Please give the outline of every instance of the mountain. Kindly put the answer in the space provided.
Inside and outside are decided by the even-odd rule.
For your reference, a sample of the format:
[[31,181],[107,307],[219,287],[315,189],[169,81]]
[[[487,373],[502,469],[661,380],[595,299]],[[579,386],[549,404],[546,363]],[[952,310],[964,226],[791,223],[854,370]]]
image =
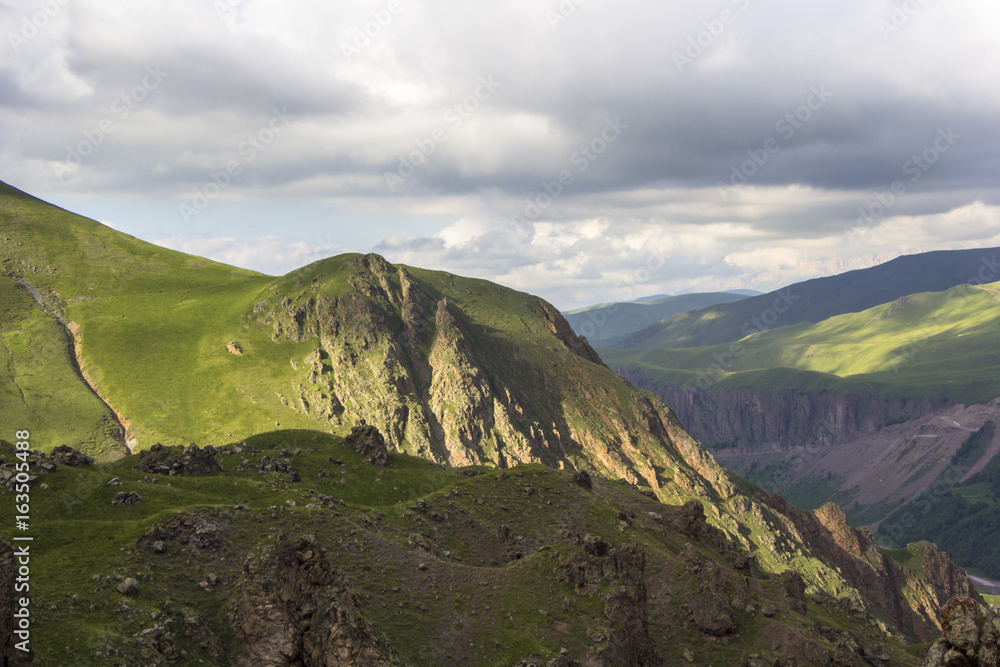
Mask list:
[[971,436],[1000,418],[1000,356],[994,342],[1000,338],[1000,283],[957,286],[941,292],[912,294],[867,310],[754,333],[735,343],[668,349],[600,349],[601,357],[636,385],[651,390],[676,409],[680,422],[734,472],[784,495],[800,506],[813,509],[832,499],[842,505],[853,523],[870,525],[885,543],[900,544],[925,538],[939,543],[963,564],[1000,578],[1000,543],[991,537],[973,546],[968,537],[995,534],[992,528],[983,533],[992,506],[989,486],[968,481],[993,462],[1000,445],[992,430],[979,448],[958,465],[956,458]]
[[[486,282],[391,263],[376,255],[341,255],[273,278],[153,246],[4,186],[0,193],[0,257],[6,374],[0,377],[3,419],[29,435],[29,454],[4,441],[0,477],[3,496],[18,488],[17,464],[29,465],[35,559],[32,564],[33,627],[42,664],[66,664],[65,636],[78,637],[91,663],[154,664],[171,659],[225,664],[236,655],[254,664],[348,664],[352,661],[504,664],[532,656],[558,660],[558,643],[589,664],[657,664],[681,645],[722,665],[785,636],[788,644],[769,653],[803,662],[829,651],[881,659],[880,644],[901,664],[917,664],[901,641],[932,641],[940,632],[939,608],[953,596],[983,603],[964,573],[932,545],[920,543],[901,552],[882,552],[868,531],[852,529],[834,504],[808,513],[726,471],[679,424],[670,408],[613,373],[548,302]],[[0,586],[0,626],[11,629],[17,598]],[[13,552],[0,543],[0,582],[13,583]]]
[[999,248],[951,251],[939,251],[900,257],[875,267],[807,281],[760,296],[669,317],[615,342],[614,348],[678,348],[730,343],[757,332],[806,322],[817,323],[837,315],[859,312],[915,293],[943,291],[962,284],[982,284],[1000,280]]
[[831,317],[813,325],[807,322],[754,333],[736,343],[674,348],[601,349],[601,357],[615,368],[637,365],[647,377],[675,386],[702,387],[766,387],[770,389],[862,391],[906,398],[925,397],[968,403],[987,402],[1000,395],[1000,353],[994,342],[1000,339],[1000,282],[988,284],[958,286],[942,292],[914,294],[858,312]]
[[707,308],[717,304],[737,302],[746,296],[727,292],[718,293],[701,293],[676,296],[662,295],[629,302],[623,302],[597,305],[564,313],[567,320],[578,335],[585,336],[592,345],[612,345],[618,340],[663,319],[680,313]]

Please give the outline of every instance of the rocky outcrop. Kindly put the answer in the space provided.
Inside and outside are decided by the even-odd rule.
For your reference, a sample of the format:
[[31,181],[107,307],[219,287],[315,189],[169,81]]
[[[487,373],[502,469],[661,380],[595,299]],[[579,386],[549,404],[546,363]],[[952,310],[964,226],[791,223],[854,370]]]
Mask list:
[[647,592],[644,579],[645,555],[643,550],[630,544],[614,548],[601,538],[587,534],[582,541],[583,552],[575,552],[564,566],[562,579],[574,585],[578,594],[592,595],[599,589],[611,587],[612,591],[605,596],[605,616],[611,624],[606,643],[596,648],[587,664],[592,667],[633,666],[653,667],[664,664],[649,633]]
[[389,453],[384,438],[376,427],[369,425],[354,426],[351,433],[342,441],[342,446],[353,448],[359,454],[371,465],[383,467],[388,463]]
[[1000,667],[1000,620],[991,609],[970,598],[952,598],[940,610],[940,622],[944,636],[933,644],[923,662],[923,667]]
[[60,445],[53,449],[51,456],[52,461],[57,464],[73,467],[78,467],[90,465],[94,464],[94,459],[83,454],[77,450],[66,445]]
[[869,613],[883,619],[908,636],[922,642],[931,641],[939,632],[937,609],[949,598],[957,596],[981,600],[964,571],[933,545],[926,542],[919,546],[922,561],[918,567],[905,567],[889,557],[876,546],[872,533],[866,528],[851,528],[842,510],[835,504],[829,503],[811,513],[798,510],[778,496],[761,491],[769,505],[791,520],[812,552],[823,561],[831,566],[860,593]]
[[152,448],[141,452],[139,461],[134,467],[135,471],[155,474],[191,476],[203,476],[218,472],[223,470],[216,457],[215,449],[210,445],[203,449],[193,444],[187,447],[166,447],[157,442]]
[[362,616],[358,598],[348,586],[345,579],[329,561],[324,550],[313,536],[304,536],[294,542],[280,536],[276,545],[259,548],[246,559],[243,568],[243,579],[230,619],[244,652],[235,663],[243,667],[347,667],[351,665],[403,665],[391,641]]
[[414,275],[374,254],[342,260],[328,279],[316,267],[310,281],[301,271],[296,282],[279,283],[247,315],[257,325],[270,326],[274,341],[317,342],[310,357],[290,360],[297,374],[294,399],[281,398],[286,405],[335,426],[361,419],[380,430],[390,450],[402,451],[454,466],[490,464],[502,467],[538,461],[554,467],[585,468],[655,490],[674,481],[682,492],[711,495],[729,484],[724,472],[682,429],[671,411],[648,394],[635,391],[605,367],[585,339],[576,336],[558,310],[538,298],[444,273]]

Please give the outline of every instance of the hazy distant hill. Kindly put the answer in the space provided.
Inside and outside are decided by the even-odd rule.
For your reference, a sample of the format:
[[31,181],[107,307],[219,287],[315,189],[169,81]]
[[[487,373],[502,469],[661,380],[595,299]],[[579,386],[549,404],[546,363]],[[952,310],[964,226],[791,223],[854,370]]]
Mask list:
[[636,332],[612,345],[621,348],[681,348],[732,342],[758,331],[807,322],[817,323],[833,316],[865,310],[910,294],[941,291],[969,282],[988,283],[1000,280],[1000,248],[941,251],[901,257],[875,267],[807,281],[767,294],[672,316]]
[[564,313],[571,326],[578,335],[586,336],[589,342],[595,346],[608,345],[621,338],[668,317],[684,312],[703,309],[718,304],[731,303],[747,298],[748,295],[728,292],[698,293],[675,296],[663,295],[648,297],[635,301],[596,305]]

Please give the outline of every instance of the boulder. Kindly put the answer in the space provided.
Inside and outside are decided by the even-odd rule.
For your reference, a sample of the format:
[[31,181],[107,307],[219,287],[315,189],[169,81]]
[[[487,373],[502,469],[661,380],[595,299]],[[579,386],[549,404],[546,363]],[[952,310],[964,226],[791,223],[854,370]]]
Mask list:
[[944,635],[932,645],[922,663],[923,667],[1000,667],[1000,620],[991,609],[970,598],[952,598],[942,608],[938,615]]
[[94,460],[75,449],[66,445],[61,445],[52,450],[51,458],[55,463],[72,467],[79,467],[93,464]]
[[243,580],[230,615],[231,623],[246,655],[233,664],[284,667],[303,664],[318,667],[336,667],[352,665],[382,665],[389,667],[404,664],[390,640],[361,614],[356,593],[348,587],[345,577],[330,563],[325,549],[309,534],[294,542],[282,536],[275,545],[260,547],[247,558],[243,566]]
[[117,589],[122,595],[133,596],[137,594],[139,590],[139,585],[137,580],[129,576],[118,585]]
[[388,463],[389,453],[384,437],[376,427],[371,425],[361,425],[353,427],[351,434],[342,441],[343,446],[351,447],[371,465],[383,467]]
[[217,459],[214,447],[208,446],[203,449],[194,444],[187,447],[166,447],[158,443],[151,448],[140,453],[140,459],[133,470],[140,472],[165,475],[202,476],[224,471]]
[[117,493],[110,503],[114,506],[137,505],[143,502],[142,496],[135,492],[126,492],[122,491]]

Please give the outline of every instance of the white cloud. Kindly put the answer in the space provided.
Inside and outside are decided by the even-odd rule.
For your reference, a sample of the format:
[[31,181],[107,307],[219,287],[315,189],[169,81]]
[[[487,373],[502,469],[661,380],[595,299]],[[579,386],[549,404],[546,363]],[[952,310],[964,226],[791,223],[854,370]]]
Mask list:
[[260,272],[272,275],[281,275],[306,264],[328,257],[347,252],[345,248],[335,244],[318,244],[312,245],[286,238],[274,236],[265,236],[249,242],[243,242],[231,237],[211,238],[179,235],[155,240],[156,245],[208,258],[220,262],[246,268],[251,268]]

